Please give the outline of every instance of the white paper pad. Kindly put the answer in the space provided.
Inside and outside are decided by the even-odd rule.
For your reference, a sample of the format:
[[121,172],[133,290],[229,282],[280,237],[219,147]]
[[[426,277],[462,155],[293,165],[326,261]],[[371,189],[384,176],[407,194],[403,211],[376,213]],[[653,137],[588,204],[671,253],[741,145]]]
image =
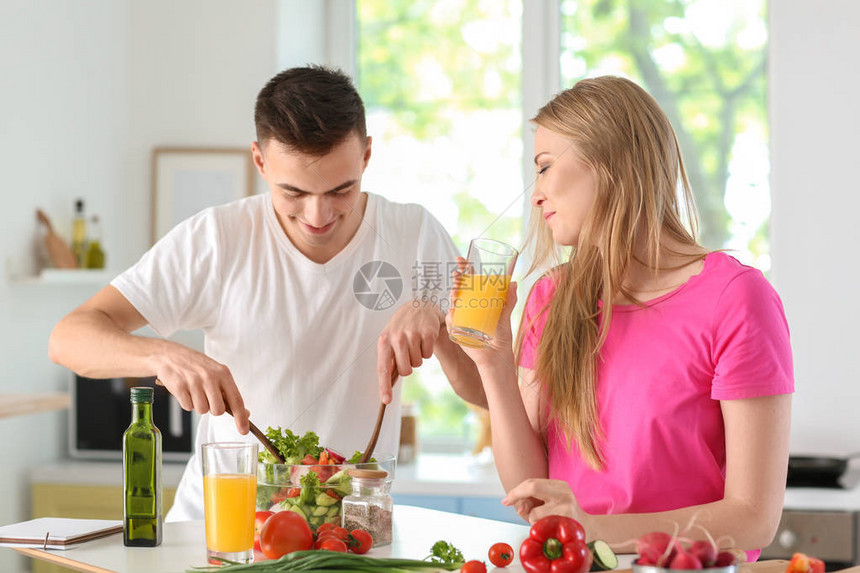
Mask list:
[[122,520],[107,520],[60,518],[44,517],[0,527],[0,546],[7,547],[30,547],[52,549],[67,549],[78,543],[121,532],[123,528]]

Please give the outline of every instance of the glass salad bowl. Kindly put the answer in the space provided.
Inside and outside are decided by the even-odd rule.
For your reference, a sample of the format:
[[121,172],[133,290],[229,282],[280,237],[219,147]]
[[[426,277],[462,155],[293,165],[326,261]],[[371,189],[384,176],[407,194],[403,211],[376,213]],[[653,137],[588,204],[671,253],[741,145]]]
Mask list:
[[381,470],[387,471],[386,481],[390,483],[394,479],[396,460],[394,455],[376,452],[372,457],[372,461],[364,463],[351,463],[332,450],[326,450],[326,456],[314,461],[325,461],[326,463],[315,463],[285,464],[258,462],[257,473],[257,493],[256,510],[261,511],[293,511],[305,518],[314,528],[324,523],[341,523],[342,498],[352,492],[351,478],[346,471],[351,468]]

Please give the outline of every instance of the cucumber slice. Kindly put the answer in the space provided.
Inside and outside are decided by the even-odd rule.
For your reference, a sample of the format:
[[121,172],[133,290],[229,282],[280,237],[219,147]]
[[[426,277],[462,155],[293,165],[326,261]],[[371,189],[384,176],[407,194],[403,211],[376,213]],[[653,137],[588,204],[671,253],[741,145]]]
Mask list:
[[328,513],[328,508],[320,505],[320,506],[315,507],[311,512],[312,516],[324,516]]
[[325,522],[323,523],[331,523],[338,524],[338,526],[341,522],[341,519],[339,515],[337,516],[333,516],[325,517],[323,521]]
[[294,505],[289,508],[289,510],[298,514],[307,521],[307,516],[306,514],[299,505]]
[[340,508],[337,506],[332,506],[328,508],[327,507],[327,511],[326,515],[329,517],[339,516],[340,514]]
[[317,527],[322,524],[324,518],[321,516],[313,516],[309,519],[309,523],[316,528]]
[[344,478],[348,477],[345,469],[342,469],[331,476],[326,480],[325,484],[332,485],[339,484]]
[[333,505],[337,503],[337,499],[323,492],[324,493],[319,493],[316,497],[316,502],[318,506],[329,506]]
[[607,543],[602,540],[596,540],[587,544],[593,556],[593,563],[591,571],[606,571],[614,569],[618,567],[618,560],[616,555]]

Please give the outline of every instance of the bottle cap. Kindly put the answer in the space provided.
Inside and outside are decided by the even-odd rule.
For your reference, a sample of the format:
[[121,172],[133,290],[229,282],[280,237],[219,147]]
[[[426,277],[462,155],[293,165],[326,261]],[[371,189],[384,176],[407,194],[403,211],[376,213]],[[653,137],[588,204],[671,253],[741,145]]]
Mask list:
[[131,390],[131,402],[152,402],[154,392],[152,387],[132,387]]

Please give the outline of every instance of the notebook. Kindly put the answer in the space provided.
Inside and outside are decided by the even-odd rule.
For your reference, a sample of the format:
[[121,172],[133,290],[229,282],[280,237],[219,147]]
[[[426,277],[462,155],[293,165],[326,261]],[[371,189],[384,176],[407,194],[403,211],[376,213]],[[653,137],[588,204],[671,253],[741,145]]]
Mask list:
[[121,532],[123,528],[122,521],[114,520],[80,519],[45,517],[8,525],[0,526],[0,546],[11,547],[31,547],[49,549],[66,549],[76,544]]

